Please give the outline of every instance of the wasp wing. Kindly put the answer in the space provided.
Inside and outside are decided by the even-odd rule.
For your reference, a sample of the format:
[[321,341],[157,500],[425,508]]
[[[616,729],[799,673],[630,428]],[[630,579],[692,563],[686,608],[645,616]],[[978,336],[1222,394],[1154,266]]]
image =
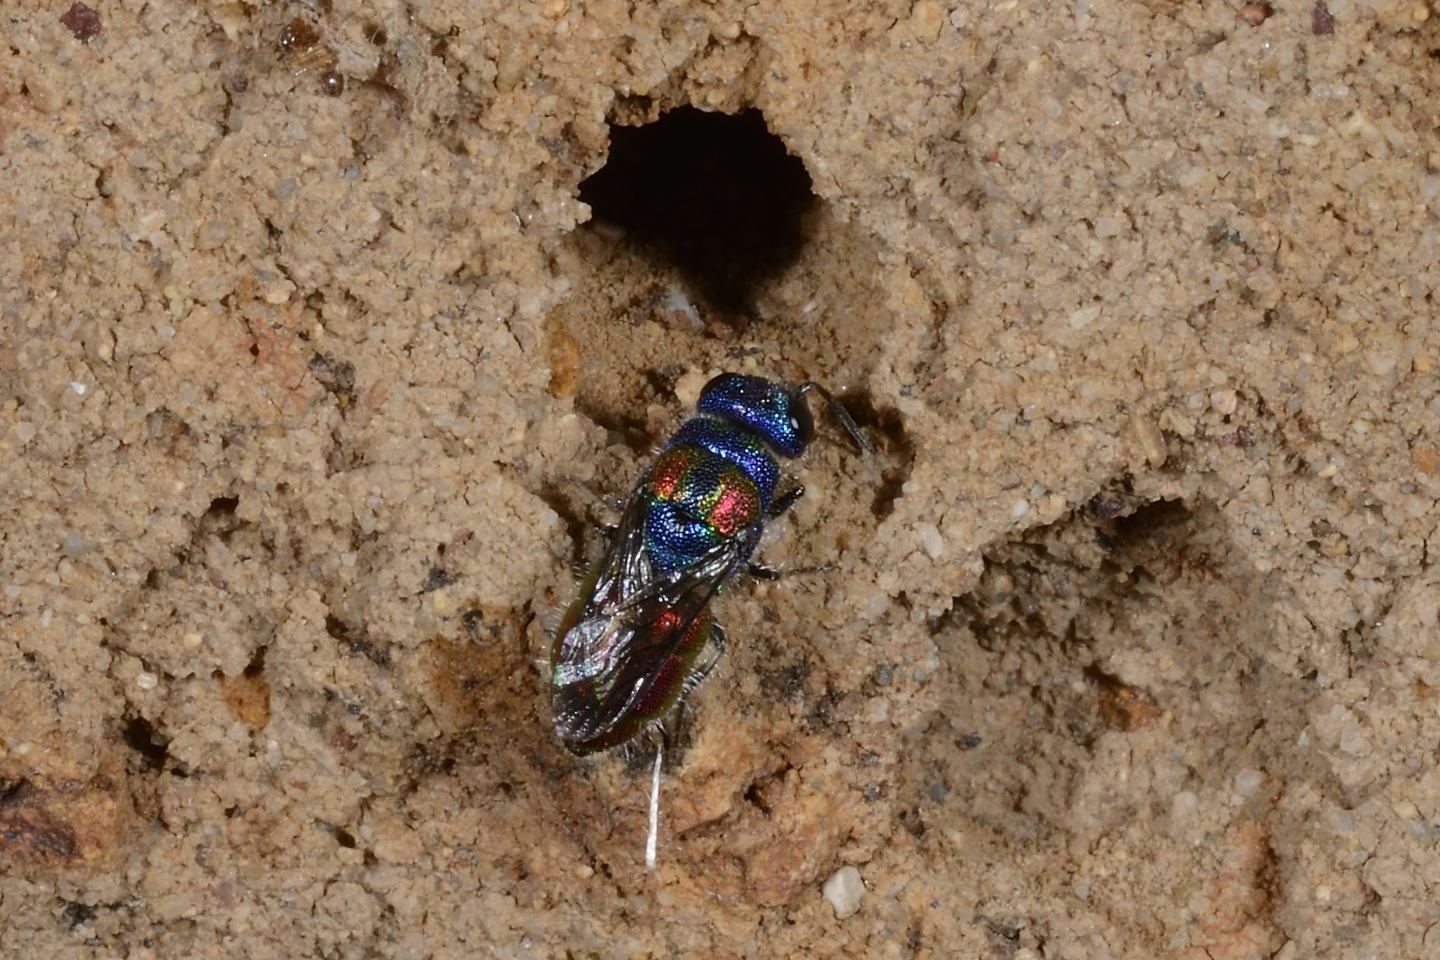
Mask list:
[[558,735],[573,748],[582,751],[602,749],[628,740],[665,712],[677,700],[694,658],[708,637],[707,605],[719,588],[746,559],[760,530],[758,525],[723,541],[686,567],[663,572],[652,569],[644,549],[646,502],[637,496],[628,508],[610,550],[588,579],[574,608],[566,616],[552,651],[554,721]]

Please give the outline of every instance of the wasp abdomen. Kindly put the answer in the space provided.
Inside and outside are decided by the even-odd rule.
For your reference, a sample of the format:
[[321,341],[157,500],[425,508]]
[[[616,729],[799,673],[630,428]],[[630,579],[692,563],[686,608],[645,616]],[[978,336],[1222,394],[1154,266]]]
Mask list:
[[761,519],[772,496],[779,469],[761,445],[735,428],[715,421],[693,420],[687,423],[659,456],[648,475],[643,491],[650,505],[645,524],[645,546],[653,566],[664,573],[693,564],[723,540],[732,538]]
[[778,464],[760,439],[749,431],[706,417],[696,417],[683,424],[666,446],[667,449],[688,446],[701,448],[713,455],[728,460],[746,473],[755,483],[764,507],[772,500],[779,477]]

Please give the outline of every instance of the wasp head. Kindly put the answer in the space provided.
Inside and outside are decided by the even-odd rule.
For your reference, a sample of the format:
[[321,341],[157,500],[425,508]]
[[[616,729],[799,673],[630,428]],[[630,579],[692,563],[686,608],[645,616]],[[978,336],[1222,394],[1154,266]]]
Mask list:
[[713,379],[702,389],[696,411],[736,424],[755,434],[779,454],[792,458],[802,454],[813,437],[813,420],[799,390],[789,390],[784,385],[759,377],[724,372]]

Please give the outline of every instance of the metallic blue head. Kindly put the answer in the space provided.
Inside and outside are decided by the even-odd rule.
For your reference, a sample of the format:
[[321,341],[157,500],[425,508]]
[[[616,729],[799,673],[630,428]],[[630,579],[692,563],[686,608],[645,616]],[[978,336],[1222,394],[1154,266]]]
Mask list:
[[799,391],[792,391],[780,384],[759,377],[726,373],[713,378],[702,390],[697,406],[698,413],[715,417],[748,429],[781,455],[793,458],[803,453],[813,436],[813,419]]

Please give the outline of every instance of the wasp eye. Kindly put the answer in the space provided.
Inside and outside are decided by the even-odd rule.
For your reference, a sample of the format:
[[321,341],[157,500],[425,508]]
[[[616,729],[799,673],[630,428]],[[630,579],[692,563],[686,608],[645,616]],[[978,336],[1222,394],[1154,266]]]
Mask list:
[[812,416],[803,399],[798,396],[792,395],[790,399],[790,423],[793,429],[802,449],[810,443],[813,438],[814,429]]

